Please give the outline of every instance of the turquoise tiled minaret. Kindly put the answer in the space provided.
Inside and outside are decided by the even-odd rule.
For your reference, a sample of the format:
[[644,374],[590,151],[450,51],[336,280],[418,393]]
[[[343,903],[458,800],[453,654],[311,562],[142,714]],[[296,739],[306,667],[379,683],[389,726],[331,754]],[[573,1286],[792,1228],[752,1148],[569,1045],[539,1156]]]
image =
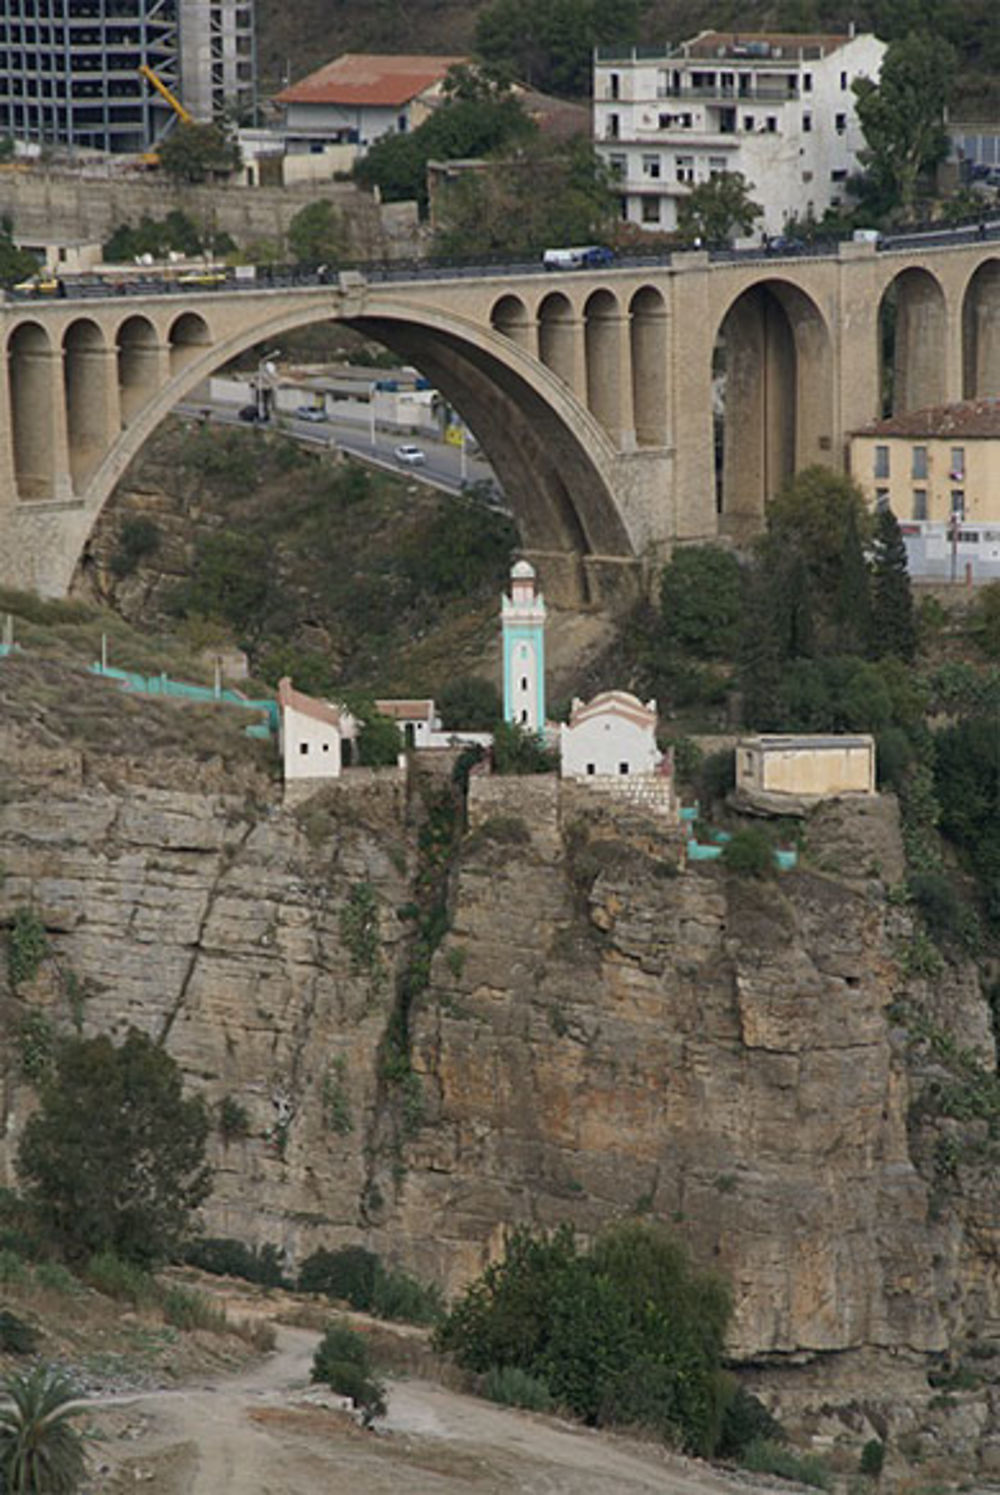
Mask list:
[[529,731],[539,732],[544,728],[546,717],[544,636],[546,612],[544,600],[536,587],[536,572],[529,562],[521,560],[512,567],[510,596],[504,594],[502,604],[504,702],[504,719]]

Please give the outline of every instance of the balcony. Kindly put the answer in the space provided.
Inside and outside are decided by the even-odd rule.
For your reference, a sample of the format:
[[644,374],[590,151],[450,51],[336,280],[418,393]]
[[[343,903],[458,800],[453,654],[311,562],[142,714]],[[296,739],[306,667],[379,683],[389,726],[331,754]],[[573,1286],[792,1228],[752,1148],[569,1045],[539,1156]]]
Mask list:
[[797,88],[790,92],[788,88],[762,86],[743,88],[734,88],[727,85],[708,86],[683,84],[679,86],[657,89],[656,98],[660,100],[667,99],[691,99],[714,100],[730,103],[776,103],[797,102],[800,96]]

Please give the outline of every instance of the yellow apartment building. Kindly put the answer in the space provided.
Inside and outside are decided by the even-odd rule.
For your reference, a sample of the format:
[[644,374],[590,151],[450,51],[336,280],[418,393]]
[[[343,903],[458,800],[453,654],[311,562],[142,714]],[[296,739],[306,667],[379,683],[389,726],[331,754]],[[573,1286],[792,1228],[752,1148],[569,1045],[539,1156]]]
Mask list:
[[961,524],[1000,526],[1000,398],[984,398],[910,412],[872,423],[850,434],[850,471],[873,507],[890,507],[901,523],[949,524],[954,518]]

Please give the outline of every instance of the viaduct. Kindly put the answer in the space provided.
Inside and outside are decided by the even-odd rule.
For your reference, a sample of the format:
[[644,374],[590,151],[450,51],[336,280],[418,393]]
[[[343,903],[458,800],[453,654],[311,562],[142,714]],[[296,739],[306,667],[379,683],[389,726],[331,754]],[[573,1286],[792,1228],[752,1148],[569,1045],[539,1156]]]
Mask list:
[[[214,370],[249,347],[318,320],[339,320],[415,363],[466,419],[498,473],[518,521],[525,550],[540,566],[548,596],[568,604],[611,602],[675,544],[726,535],[739,542],[760,526],[765,499],[795,470],[819,462],[843,470],[848,432],[881,414],[887,387],[896,411],[1000,392],[1000,244],[971,233],[875,246],[851,243],[814,256],[676,254],[669,260],[546,274],[529,267],[387,277],[345,270],[330,284],[225,287],[148,295],[5,301],[0,312],[8,376],[0,381],[0,583],[63,596],[100,511],[130,461],[169,410]],[[724,440],[716,416],[725,389]]]

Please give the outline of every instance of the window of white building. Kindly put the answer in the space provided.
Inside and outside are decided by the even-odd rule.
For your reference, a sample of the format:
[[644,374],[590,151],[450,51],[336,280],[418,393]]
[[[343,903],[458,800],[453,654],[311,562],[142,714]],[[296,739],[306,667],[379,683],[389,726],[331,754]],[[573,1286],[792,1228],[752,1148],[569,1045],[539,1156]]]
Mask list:
[[689,155],[675,157],[676,182],[692,184],[694,180],[694,157]]
[[659,154],[644,154],[641,159],[642,175],[652,179],[659,179],[661,174],[661,163]]
[[708,167],[709,177],[712,178],[725,174],[728,166],[727,158],[723,157],[708,157]]
[[846,132],[847,124],[846,114],[839,113],[835,115],[835,128],[837,133],[842,135]]
[[641,204],[641,219],[643,223],[660,223],[660,200],[656,197],[643,197]]

